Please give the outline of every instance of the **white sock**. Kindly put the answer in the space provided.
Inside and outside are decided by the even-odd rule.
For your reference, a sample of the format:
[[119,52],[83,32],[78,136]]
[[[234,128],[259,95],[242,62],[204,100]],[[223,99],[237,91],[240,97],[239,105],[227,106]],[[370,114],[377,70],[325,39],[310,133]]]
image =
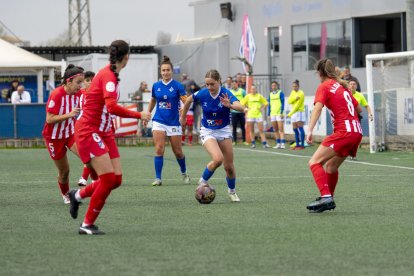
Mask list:
[[83,222],[82,225],[82,227],[86,227],[89,226],[89,225]]
[[234,194],[235,193],[235,189],[228,189],[228,192]]
[[82,200],[81,196],[80,195],[80,190],[77,190],[75,194],[75,199],[79,202],[83,201]]

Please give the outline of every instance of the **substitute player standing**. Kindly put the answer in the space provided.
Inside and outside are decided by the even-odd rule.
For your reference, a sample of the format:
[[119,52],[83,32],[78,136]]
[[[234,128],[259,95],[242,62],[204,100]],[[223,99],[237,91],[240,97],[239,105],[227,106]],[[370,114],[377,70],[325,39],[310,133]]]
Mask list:
[[326,106],[329,110],[334,127],[334,133],[326,137],[311,158],[309,164],[314,179],[318,187],[321,196],[307,206],[307,209],[311,212],[321,212],[332,209],[336,207],[333,196],[338,179],[338,168],[348,155],[355,156],[362,137],[362,131],[357,114],[362,111],[358,103],[348,90],[346,81],[339,79],[335,71],[335,66],[330,59],[321,59],[316,65],[316,69],[319,75],[321,83],[317,89],[314,101],[314,108],[311,115],[308,132],[306,139],[310,145],[313,141],[312,132],[320,116],[323,106]]
[[285,97],[283,91],[279,89],[279,83],[275,81],[271,82],[271,87],[272,91],[269,94],[269,99],[268,97],[269,105],[269,112],[271,119],[271,123],[274,130],[276,141],[276,145],[272,148],[279,149],[285,149],[284,125],[284,115]]
[[67,194],[69,190],[69,171],[70,171],[68,159],[66,153],[68,149],[77,155],[79,154],[75,142],[74,135],[76,118],[79,114],[80,110],[79,106],[80,90],[84,78],[83,69],[70,64],[66,69],[62,81],[62,85],[53,90],[49,97],[46,107],[46,121],[42,132],[48,151],[58,170],[58,183],[64,203],[69,204],[70,202]]
[[168,137],[174,154],[179,165],[184,183],[190,184],[191,180],[186,171],[186,165],[185,156],[182,150],[182,146],[181,142],[182,136],[182,128],[179,121],[179,114],[180,100],[184,102],[186,101],[186,92],[182,84],[172,79],[172,74],[173,66],[168,56],[164,56],[160,68],[162,80],[155,83],[152,88],[152,97],[149,103],[148,112],[151,113],[156,105],[156,110],[152,120],[153,121],[152,128],[153,137],[155,148],[154,164],[156,177],[151,186],[162,186],[162,172],[164,160],[165,146],[165,138]]
[[230,108],[242,112],[244,108],[233,94],[222,86],[221,88],[221,78],[218,70],[209,70],[205,77],[205,83],[207,87],[189,96],[184,106],[180,119],[181,124],[185,124],[186,120],[186,113],[193,101],[200,102],[203,111],[202,126],[200,131],[200,135],[202,143],[212,159],[207,165],[199,181],[200,186],[206,183],[222,163],[226,172],[226,179],[228,187],[229,198],[233,202],[241,202],[235,191],[236,181],[236,177],[233,160],[232,134],[230,127]]
[[140,112],[132,111],[118,105],[117,101],[119,97],[119,73],[126,66],[129,59],[129,46],[124,40],[117,40],[112,42],[109,48],[109,56],[110,64],[106,66],[97,73],[91,84],[89,92],[86,96],[86,100],[76,125],[76,142],[79,152],[80,157],[84,164],[91,164],[98,175],[99,179],[80,190],[71,190],[69,193],[71,204],[70,213],[73,218],[77,218],[79,205],[81,200],[87,197],[91,198],[84,220],[79,229],[79,234],[88,234],[95,235],[104,234],[94,224],[104,206],[106,200],[112,190],[120,186],[122,182],[122,172],[119,152],[116,143],[112,127],[112,120],[111,115],[116,115],[122,117],[149,120],[151,115],[147,112]]
[[300,150],[304,149],[305,132],[303,127],[305,120],[305,107],[304,103],[305,99],[304,92],[299,89],[299,80],[295,80],[292,84],[293,89],[290,94],[288,99],[288,103],[292,105],[292,110],[286,115],[291,118],[292,125],[295,136],[295,145],[292,149],[296,150]]

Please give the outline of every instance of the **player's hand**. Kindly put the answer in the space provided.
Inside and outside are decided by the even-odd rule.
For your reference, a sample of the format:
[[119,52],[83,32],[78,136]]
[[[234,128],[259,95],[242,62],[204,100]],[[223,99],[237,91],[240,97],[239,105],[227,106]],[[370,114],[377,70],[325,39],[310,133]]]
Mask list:
[[312,132],[308,132],[306,136],[306,139],[305,139],[308,144],[312,144],[313,142],[313,137]]
[[148,121],[144,120],[143,119],[142,123],[145,129],[147,127],[148,123]]
[[141,120],[145,121],[149,121],[151,118],[151,113],[147,111],[141,111]]
[[230,108],[231,105],[230,100],[227,94],[223,94],[225,95],[222,98],[220,95],[220,101],[222,104],[224,106],[228,108]]
[[181,126],[185,126],[186,124],[186,116],[180,116],[179,123],[180,121]]
[[80,108],[73,108],[71,112],[69,113],[70,117],[75,117],[79,115],[81,110]]

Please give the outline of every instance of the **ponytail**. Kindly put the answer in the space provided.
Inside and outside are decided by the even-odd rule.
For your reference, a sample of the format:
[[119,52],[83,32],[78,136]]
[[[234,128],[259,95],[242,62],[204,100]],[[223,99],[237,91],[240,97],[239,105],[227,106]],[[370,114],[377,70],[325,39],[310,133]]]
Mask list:
[[109,47],[109,53],[110,69],[115,75],[118,82],[120,81],[119,76],[119,75],[116,71],[116,61],[120,62],[125,56],[125,55],[129,54],[129,44],[122,40],[114,40]]

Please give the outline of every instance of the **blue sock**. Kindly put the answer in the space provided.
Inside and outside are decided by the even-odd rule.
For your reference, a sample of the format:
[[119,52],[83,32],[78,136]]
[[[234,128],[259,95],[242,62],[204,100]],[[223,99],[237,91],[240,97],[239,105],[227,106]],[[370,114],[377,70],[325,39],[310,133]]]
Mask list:
[[214,171],[211,171],[206,167],[202,175],[202,179],[206,181],[208,181],[214,173]]
[[281,143],[281,139],[276,139],[276,143]]
[[236,189],[235,188],[236,182],[236,178],[230,179],[227,177],[226,178],[227,184],[229,189],[232,190]]
[[186,173],[186,166],[185,157],[181,158],[183,159],[176,159],[180,167],[181,172],[182,174]]
[[267,141],[263,141],[262,144],[265,145],[267,144]]
[[302,127],[297,128],[299,129],[300,134],[301,146],[304,147],[305,133],[304,128]]
[[251,143],[253,144],[251,145],[253,145],[257,144],[256,143],[255,139],[254,141],[253,139]]
[[286,140],[285,139],[281,139],[281,143],[284,144],[286,143]]
[[154,159],[154,163],[156,175],[156,178],[161,179],[163,164],[163,156],[155,156]]
[[297,128],[295,128],[293,129],[295,136],[295,138],[296,146],[300,146],[299,139],[299,132]]

